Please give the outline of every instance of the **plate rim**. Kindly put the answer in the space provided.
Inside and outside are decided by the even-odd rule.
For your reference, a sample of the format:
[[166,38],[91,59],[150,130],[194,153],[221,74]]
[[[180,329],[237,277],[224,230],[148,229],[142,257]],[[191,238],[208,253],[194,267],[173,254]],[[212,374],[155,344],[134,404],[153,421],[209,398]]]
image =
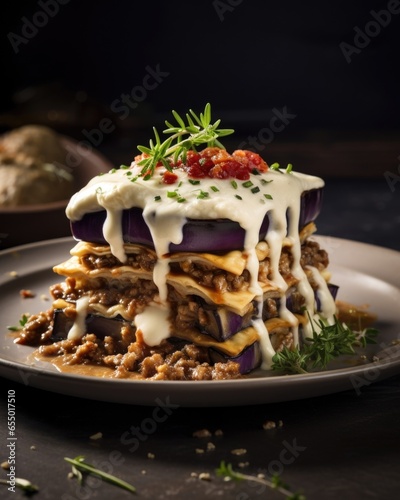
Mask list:
[[[241,406],[247,404],[261,404],[289,400],[285,396],[282,400],[277,396],[270,398],[258,398],[257,393],[262,389],[268,390],[271,386],[277,390],[289,384],[295,388],[323,383],[341,382],[339,390],[332,388],[326,391],[311,391],[311,396],[329,394],[352,388],[349,383],[351,376],[361,376],[371,369],[379,371],[379,375],[371,383],[400,373],[400,359],[375,361],[353,367],[328,370],[304,374],[251,377],[235,380],[193,381],[165,381],[113,379],[66,373],[46,369],[11,359],[5,359],[0,352],[0,375],[20,383],[22,382],[21,370],[30,378],[34,375],[31,385],[36,388],[71,396],[82,397],[116,403],[143,405],[154,405],[154,398],[144,393],[151,383],[153,394],[168,395],[175,393],[181,406]],[[65,248],[67,258],[72,244],[77,241],[71,236],[28,243],[0,251],[0,265],[7,256],[15,254],[26,254],[32,251],[59,245]],[[311,236],[321,242],[328,240],[340,244],[352,245],[364,251],[382,253],[400,263],[400,253],[393,249],[353,240],[317,234]],[[218,392],[225,390],[232,392],[234,388],[251,389],[247,402],[226,401],[222,404],[218,399]],[[103,387],[118,388],[117,394],[100,397],[98,393],[90,394],[90,388],[98,389]],[[192,396],[185,401],[186,392],[194,391],[198,393],[210,392],[210,402],[198,401]],[[55,390],[51,388],[51,381],[64,381],[71,386]],[[127,388],[132,389],[133,397],[126,400],[121,399]],[[400,280],[394,278],[391,284],[400,290]],[[85,386],[88,390],[79,389],[79,385]],[[290,400],[302,399],[294,395]],[[341,264],[331,263],[332,267]]]

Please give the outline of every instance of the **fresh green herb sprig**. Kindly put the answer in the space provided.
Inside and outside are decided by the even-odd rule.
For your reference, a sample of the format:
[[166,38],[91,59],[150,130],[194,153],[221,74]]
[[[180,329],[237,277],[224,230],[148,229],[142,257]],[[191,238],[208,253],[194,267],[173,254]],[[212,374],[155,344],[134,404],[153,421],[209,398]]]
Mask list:
[[280,476],[276,474],[272,475],[270,479],[263,477],[255,476],[238,472],[233,469],[231,464],[222,461],[216,472],[217,475],[239,481],[245,480],[263,485],[268,487],[272,490],[275,490],[284,495],[286,500],[306,500],[306,497],[300,493],[292,492],[287,484],[283,482]]
[[10,331],[15,331],[13,332],[19,331],[24,328],[29,318],[29,316],[25,314],[24,313],[19,321],[19,324],[16,326],[9,326],[6,328]]
[[161,162],[166,169],[171,172],[170,159],[176,162],[180,159],[185,162],[188,150],[195,150],[199,145],[216,146],[224,149],[224,147],[218,139],[231,134],[235,131],[232,129],[220,129],[219,127],[221,120],[211,123],[211,105],[207,103],[203,113],[197,114],[191,109],[185,114],[186,122],[174,109],[172,112],[177,124],[165,121],[168,128],[163,131],[164,134],[173,134],[162,142],[157,129],[153,126],[154,138],[149,141],[149,147],[139,145],[138,149],[147,156],[138,162],[138,165],[142,167],[141,173],[146,181],[153,176],[156,166]]
[[303,347],[292,349],[285,347],[274,355],[272,359],[273,362],[272,369],[281,372],[294,374],[305,373],[318,369],[322,370],[326,368],[329,362],[341,355],[350,355],[355,353],[354,347],[359,346],[364,347],[368,344],[374,344],[378,331],[373,328],[368,328],[361,332],[354,332],[346,325],[340,322],[336,316],[332,325],[325,324],[322,319],[313,321],[319,327],[318,332],[310,318],[312,329],[312,337],[308,337]]
[[109,483],[119,487],[132,493],[136,493],[136,488],[130,484],[120,479],[113,475],[107,473],[85,462],[85,456],[79,456],[74,459],[72,459],[64,456],[64,460],[72,465],[72,471],[74,476],[78,478],[79,482],[83,482],[83,477],[82,472],[90,474],[100,478],[105,481]]

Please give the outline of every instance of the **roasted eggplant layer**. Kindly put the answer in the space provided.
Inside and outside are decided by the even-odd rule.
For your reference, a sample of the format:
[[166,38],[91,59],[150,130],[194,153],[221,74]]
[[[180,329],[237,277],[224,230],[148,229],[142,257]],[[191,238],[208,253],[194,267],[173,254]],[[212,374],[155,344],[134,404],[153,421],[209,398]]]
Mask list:
[[[156,260],[151,249],[136,245],[124,265],[111,255],[108,247],[79,243],[71,252],[71,259],[55,267],[56,272],[67,276],[65,280],[52,286],[50,290],[54,302],[51,310],[31,317],[20,334],[17,342],[40,347],[43,356],[61,356],[65,364],[93,364],[110,367],[115,377],[128,377],[130,372],[147,379],[200,380],[237,378],[252,371],[262,364],[258,334],[252,323],[257,314],[257,303],[249,292],[250,281],[240,252],[232,252],[229,256],[177,254],[171,258],[168,291],[171,331],[170,338],[153,347],[146,345],[134,326],[133,318],[157,298],[157,288],[151,278]],[[265,285],[262,318],[268,329],[274,351],[294,347],[294,338],[290,323],[279,317],[281,298],[280,291],[270,286],[268,247],[262,242],[258,252],[260,263],[259,282]],[[307,320],[303,315],[304,298],[297,289],[297,283],[291,273],[292,256],[290,246],[284,246],[281,253],[279,270],[288,285],[285,297],[285,305],[298,319],[300,325]],[[328,254],[313,240],[305,238],[301,246],[301,263],[305,270],[311,265],[323,273],[328,265]],[[83,296],[89,296],[85,325],[86,334],[80,339],[68,340],[68,334],[77,316],[76,303]],[[192,293],[182,292],[178,277],[194,282]],[[226,303],[219,304],[214,298],[220,292]],[[329,284],[332,295],[336,294],[337,287]],[[318,311],[318,296],[316,291],[315,302]],[[308,279],[312,286],[313,280],[311,273]],[[227,297],[239,299],[229,301]]]

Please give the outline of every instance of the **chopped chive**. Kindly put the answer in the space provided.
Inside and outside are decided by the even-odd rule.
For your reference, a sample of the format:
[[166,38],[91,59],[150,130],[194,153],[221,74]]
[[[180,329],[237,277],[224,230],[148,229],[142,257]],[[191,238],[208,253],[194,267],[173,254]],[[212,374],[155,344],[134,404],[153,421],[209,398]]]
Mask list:
[[199,185],[200,183],[200,181],[198,180],[193,179],[189,179],[189,182],[193,185]]
[[161,201],[161,196],[158,195],[154,197],[154,201]]
[[210,187],[212,191],[217,192],[220,190],[215,186],[212,186]]
[[247,188],[253,186],[253,184],[250,180],[248,181],[247,181],[243,183],[242,184],[243,187]]
[[117,170],[118,169],[115,168],[111,169],[111,173],[115,173]]
[[258,170],[254,168],[251,172],[253,175],[261,175],[259,171]]
[[265,185],[272,182],[274,181],[272,180],[261,179],[260,182],[264,185]]
[[291,173],[293,168],[293,166],[290,162],[287,166],[286,171],[287,173]]
[[123,169],[127,169],[130,167],[126,165],[120,165],[120,168]]
[[276,162],[272,164],[271,163],[270,168],[274,170],[278,170],[280,167],[279,163],[276,163]]
[[254,195],[255,194],[259,192],[260,190],[261,189],[257,186],[256,186],[252,188],[251,191]]
[[236,181],[234,180],[231,181],[231,185],[232,185],[234,189],[237,189],[238,185]]
[[264,194],[264,196],[267,200],[268,199],[272,200],[273,199],[271,195],[269,194]]
[[242,197],[238,195],[235,195],[235,196],[237,199],[242,200]]
[[182,185],[182,181],[180,181],[178,185],[178,187],[181,187]]
[[177,196],[177,192],[175,191],[168,191],[167,193],[167,197],[170,198],[172,198]]
[[186,201],[186,199],[181,197],[180,196],[177,200],[178,203],[182,203]]
[[196,197],[199,199],[203,199],[209,197],[209,193],[204,191],[200,191],[199,195]]

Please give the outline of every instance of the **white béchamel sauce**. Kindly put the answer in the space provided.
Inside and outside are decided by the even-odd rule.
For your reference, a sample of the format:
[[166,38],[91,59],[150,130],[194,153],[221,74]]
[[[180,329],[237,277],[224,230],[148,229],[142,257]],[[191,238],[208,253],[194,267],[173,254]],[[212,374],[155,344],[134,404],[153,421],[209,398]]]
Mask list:
[[[105,209],[107,214],[103,229],[104,236],[115,256],[123,263],[126,259],[122,235],[122,210],[134,207],[142,208],[144,219],[150,230],[158,259],[153,276],[154,281],[158,288],[159,296],[143,315],[136,319],[136,326],[142,331],[144,341],[149,345],[156,345],[169,336],[166,274],[169,269],[169,243],[180,244],[183,238],[182,229],[187,219],[228,219],[238,222],[245,232],[244,252],[247,256],[247,267],[251,276],[251,289],[256,293],[259,304],[259,314],[253,323],[259,335],[263,359],[262,368],[270,369],[275,352],[271,344],[268,332],[261,318],[262,300],[262,291],[257,279],[259,265],[256,253],[256,246],[259,241],[260,228],[267,213],[270,221],[266,239],[270,249],[270,263],[274,284],[280,289],[282,297],[279,315],[290,322],[296,343],[298,340],[298,319],[286,308],[285,293],[288,286],[279,271],[279,260],[284,239],[290,240],[293,257],[292,275],[299,281],[298,289],[305,298],[306,306],[310,316],[314,318],[314,293],[300,264],[301,247],[298,230],[301,195],[304,191],[324,187],[323,179],[301,173],[270,170],[259,175],[251,175],[252,186],[260,189],[255,193],[240,180],[200,178],[200,184],[193,186],[185,172],[179,169],[173,170],[179,180],[171,185],[162,183],[163,168],[158,168],[150,179],[146,180],[139,176],[141,168],[133,162],[129,169],[118,169],[94,178],[71,198],[66,210],[67,217],[72,221],[78,221],[87,213]],[[321,315],[331,322],[335,311],[335,303],[320,272],[313,268],[312,273],[319,287],[319,298],[321,302]],[[207,192],[209,196],[199,198],[200,191]],[[167,194],[174,191],[178,194],[173,198]],[[72,334],[76,336],[78,327],[74,327]]]

